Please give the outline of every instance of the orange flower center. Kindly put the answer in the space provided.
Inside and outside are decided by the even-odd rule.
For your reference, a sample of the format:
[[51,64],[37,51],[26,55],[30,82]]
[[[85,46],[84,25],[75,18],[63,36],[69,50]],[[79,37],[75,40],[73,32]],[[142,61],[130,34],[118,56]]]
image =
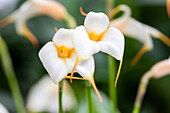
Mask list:
[[99,34],[93,33],[95,32],[88,33],[90,40],[92,40],[96,42],[101,41],[105,32],[108,30],[106,29],[103,33]]
[[63,45],[59,47],[56,45],[55,45],[57,49],[58,55],[58,57],[63,58],[70,58],[71,57],[74,50],[74,48],[68,48]]
[[90,40],[97,41],[95,42],[101,41],[102,37],[101,34],[96,34],[93,32],[88,34],[90,39]]

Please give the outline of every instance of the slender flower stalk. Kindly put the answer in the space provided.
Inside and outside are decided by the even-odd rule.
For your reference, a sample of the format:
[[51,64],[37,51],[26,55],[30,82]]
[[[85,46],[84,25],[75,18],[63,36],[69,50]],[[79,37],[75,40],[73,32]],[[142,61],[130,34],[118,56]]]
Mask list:
[[141,79],[139,86],[139,87],[136,98],[134,106],[133,113],[139,113],[141,107],[142,101],[146,91],[146,89],[148,85],[149,81],[151,78],[158,79],[165,76],[166,75],[170,74],[170,58],[165,60],[164,60],[154,65],[149,71],[145,73]]
[[[116,70],[115,61],[111,56],[108,55],[108,63],[109,77],[109,94],[111,102],[111,111],[112,113],[116,113],[117,111],[117,91],[115,86],[114,88],[114,84],[113,86],[115,79],[116,81],[115,76],[116,78],[115,74],[116,74],[115,68]],[[106,6],[107,4],[106,9],[106,10],[108,13],[109,14],[114,6],[115,1],[113,0],[106,0]]]
[[111,101],[111,105],[112,111],[114,113],[116,113],[117,109],[117,91],[115,86],[114,88],[115,76],[116,78],[115,74],[116,76],[116,70],[115,72],[116,67],[115,64],[115,60],[110,56],[108,56],[108,63],[109,77],[109,93]]
[[68,13],[66,13],[66,14],[63,19],[64,19],[64,20],[66,23],[68,27],[73,29],[74,28],[77,26],[75,18]]
[[141,80],[138,91],[134,106],[133,113],[139,113],[141,107],[142,101],[146,91],[147,86],[149,81],[152,76],[152,73],[148,72],[146,73],[145,73]]
[[110,10],[111,12],[114,6],[115,1],[113,0],[106,0],[106,10],[109,14]]
[[85,81],[86,83],[87,94],[88,104],[88,113],[93,113],[93,101],[92,97],[91,88],[92,87],[90,82],[89,81]]
[[16,108],[18,113],[26,113],[24,106],[23,100],[21,94],[17,80],[12,64],[12,61],[9,53],[8,48],[6,44],[1,37],[0,35],[0,58],[2,67],[6,77],[8,81],[9,86],[13,97]]
[[64,80],[60,81],[59,86],[59,113],[63,113],[62,103],[62,99],[63,89],[63,81]]

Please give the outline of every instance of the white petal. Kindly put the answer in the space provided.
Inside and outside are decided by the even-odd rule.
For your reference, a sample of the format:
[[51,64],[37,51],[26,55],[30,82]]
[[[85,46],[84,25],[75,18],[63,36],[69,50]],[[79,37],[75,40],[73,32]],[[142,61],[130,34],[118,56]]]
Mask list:
[[122,61],[124,50],[124,37],[122,33],[116,28],[114,27],[110,27],[105,33],[102,38],[102,41],[98,42],[101,46],[101,51],[109,54],[119,60]]
[[[90,79],[92,76],[94,72],[94,66],[95,68],[94,64],[94,60],[93,57],[88,58],[90,59],[84,60],[79,62],[75,70],[75,72],[78,72],[82,77],[86,79]],[[75,64],[77,57],[76,58],[76,53],[74,53],[71,58],[67,58],[66,61],[68,72],[69,73],[71,73]]]
[[[27,102],[27,108],[29,111],[30,112],[42,112],[46,111],[52,113],[58,113],[59,104],[58,103],[58,95],[59,91],[58,84],[57,85],[53,83],[49,77],[50,76],[44,76],[43,78],[34,85],[33,86],[29,92]],[[65,82],[64,80],[63,89],[63,101],[62,99],[63,105],[63,110],[66,111],[70,110],[72,108],[76,105],[76,99],[74,93],[72,89],[66,80]]]
[[47,71],[54,82],[57,83],[61,80],[67,75],[67,71],[66,66],[63,60],[58,57],[58,55],[57,50],[55,46],[52,42],[49,42],[40,50],[39,55],[40,59],[44,66]]
[[94,54],[100,51],[100,46],[95,42],[89,39],[89,37],[84,27],[85,26],[80,26],[76,28],[74,32],[73,39],[75,49],[78,54],[78,56],[81,60],[88,59]]
[[147,50],[151,50],[153,47],[153,43],[151,35],[151,32],[148,26],[132,18],[129,18],[124,24],[118,27],[123,34],[139,41],[144,44],[147,48]]
[[37,7],[30,1],[25,1],[27,2],[24,2],[18,10],[18,15],[17,13],[18,17],[18,18],[22,18],[23,17],[27,19],[28,19],[37,15],[42,14],[43,10]]
[[153,66],[152,66],[151,70],[154,74],[153,77],[156,78],[160,78],[165,76],[166,75],[170,75],[170,58],[167,59],[162,61],[161,61],[157,63]]
[[81,61],[77,67],[76,70],[82,77],[89,80],[90,78],[91,80],[92,75],[93,77],[95,67],[94,63],[94,59],[93,56],[89,58],[89,59]]
[[0,103],[0,113],[9,113],[7,109]]
[[[49,110],[49,105],[47,104],[52,104],[52,102],[50,98],[50,97],[54,99],[56,101],[58,100],[57,95],[58,89],[57,85],[54,84],[48,76],[46,76],[44,77],[34,85],[33,86],[29,92],[27,102],[27,109],[32,112],[42,112],[48,110]],[[57,108],[57,105],[56,106]]]
[[92,33],[93,32],[97,34],[101,34],[102,33],[108,28],[109,24],[109,20],[106,14],[103,13],[99,13],[89,12],[86,17],[84,22],[84,26],[85,26],[88,32],[88,33]]
[[[72,54],[71,58],[67,58],[65,59],[67,68],[67,72],[70,73],[71,73],[76,62],[77,58],[77,56],[75,50]],[[74,72],[76,72],[75,70]]]
[[20,8],[13,13],[14,17],[16,21],[16,25],[15,23],[16,27],[15,25],[18,34],[23,35],[24,31],[24,26],[26,25],[26,21],[31,18],[37,15],[42,13],[42,10],[34,6],[30,1],[26,1],[25,3],[24,1],[24,5],[23,3]]
[[135,39],[143,43],[144,41],[144,33],[145,31],[144,30],[145,28],[143,24],[136,20],[132,18],[129,18],[127,22],[125,23],[127,24],[123,24],[123,26],[118,27],[121,29],[118,29],[122,31],[121,32],[125,35]]
[[58,2],[54,0],[32,0],[32,3],[37,7],[43,10],[43,14],[47,15],[57,20],[59,20],[63,19],[67,12],[64,6]]
[[73,48],[73,31],[75,30],[70,29],[66,29],[62,28],[58,30],[55,34],[53,38],[53,42],[58,46],[62,46],[63,45],[67,47],[68,48]]

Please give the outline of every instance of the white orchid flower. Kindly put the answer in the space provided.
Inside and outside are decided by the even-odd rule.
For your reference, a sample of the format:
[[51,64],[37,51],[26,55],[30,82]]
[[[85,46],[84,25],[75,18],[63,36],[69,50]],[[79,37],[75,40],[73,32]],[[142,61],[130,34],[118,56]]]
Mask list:
[[139,60],[144,53],[153,49],[153,44],[152,37],[162,40],[169,48],[170,46],[170,39],[166,36],[156,29],[152,27],[142,23],[131,17],[131,9],[126,5],[120,5],[114,9],[109,13],[109,17],[110,19],[119,12],[123,11],[124,13],[123,15],[115,19],[114,19],[110,22],[110,26],[113,26],[117,28],[125,35],[135,39],[143,43],[143,47],[142,48],[135,57],[132,62],[132,65],[135,65]]
[[4,105],[0,103],[0,113],[9,113],[5,106]]
[[148,83],[151,78],[158,79],[165,76],[170,74],[170,58],[163,60],[153,65],[151,69],[144,74],[141,80],[142,83],[147,84],[148,84]]
[[134,106],[139,109],[141,107],[142,101],[146,91],[148,84],[150,80],[150,79],[155,78],[153,79],[157,79],[167,76],[165,75],[170,75],[170,58],[168,59],[166,59],[159,62],[152,66],[152,68],[143,75],[140,81],[140,82],[136,98]]
[[[118,78],[122,63],[124,50],[124,37],[120,31],[117,28],[113,27],[109,27],[110,24],[109,19],[106,15],[107,14],[101,13],[90,12],[87,14],[81,11],[82,15],[85,15],[86,17],[84,22],[84,26],[80,26],[75,29],[74,36],[74,40],[75,50],[76,50],[78,55],[76,63],[73,70],[71,74],[71,76],[73,76],[74,68],[75,70],[77,64],[81,61],[87,59],[88,59],[94,54],[100,51],[101,51],[110,55],[120,61],[119,70],[118,69],[117,80]],[[116,79],[115,86],[116,86],[117,81]]]
[[[27,108],[29,112],[44,112],[44,111],[52,113],[59,113],[59,106],[58,99],[59,88],[58,84],[56,85],[51,81],[50,77],[49,77],[46,75],[34,85],[31,88],[28,95],[27,102]],[[63,86],[63,97],[62,101],[63,105],[63,111],[65,112],[70,110],[75,107],[77,103],[75,95],[71,87],[67,81],[64,81]]]
[[[73,44],[73,33],[76,32],[72,29],[66,29],[60,28],[56,33],[53,38],[53,42],[49,42],[40,50],[39,55],[40,58],[45,68],[54,82],[57,83],[59,82],[66,77],[67,78],[69,78],[70,77],[66,75],[69,73],[71,73],[76,62],[77,57],[77,53]],[[83,78],[89,80],[91,83],[93,87],[101,102],[102,102],[101,96],[100,95],[96,87],[93,76],[94,72],[94,68],[95,68],[94,64],[94,60],[92,56],[87,59],[82,61],[79,63],[74,71],[75,72],[79,73]]]
[[[32,33],[28,28],[26,25],[26,21],[31,18],[37,16],[42,15],[46,15],[53,18],[53,19],[58,20],[66,20],[64,21],[68,22],[68,17],[72,19],[70,15],[68,13],[64,6],[57,2],[58,1],[50,0],[29,0],[25,2],[20,6],[20,8],[13,12],[13,13],[2,20],[0,22],[0,28],[4,27],[5,26],[10,23],[15,22],[15,24],[16,30],[19,35],[27,37],[31,42],[34,46],[38,45],[38,41]],[[70,26],[74,27],[75,26],[75,22],[73,19],[70,24]]]

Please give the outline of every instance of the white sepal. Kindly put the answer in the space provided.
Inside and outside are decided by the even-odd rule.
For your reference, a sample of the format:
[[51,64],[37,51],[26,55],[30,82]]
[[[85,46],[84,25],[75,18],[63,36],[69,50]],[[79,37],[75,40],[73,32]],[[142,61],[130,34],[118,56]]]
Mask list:
[[60,58],[58,56],[57,50],[54,44],[52,43],[54,42],[49,42],[40,50],[39,55],[40,59],[44,66],[47,71],[54,82],[57,83],[64,78],[67,74],[67,70],[64,60],[63,60]]
[[102,38],[102,41],[97,42],[99,43],[101,47],[101,51],[106,53],[114,57],[118,60],[122,61],[124,50],[124,37],[122,33],[116,28],[114,27],[110,27],[104,34]]
[[94,32],[96,34],[100,34],[104,32],[109,26],[110,22],[109,23],[109,19],[106,14],[102,13],[99,13],[89,12],[86,17],[84,22],[84,26],[86,27],[88,33],[90,33]]

